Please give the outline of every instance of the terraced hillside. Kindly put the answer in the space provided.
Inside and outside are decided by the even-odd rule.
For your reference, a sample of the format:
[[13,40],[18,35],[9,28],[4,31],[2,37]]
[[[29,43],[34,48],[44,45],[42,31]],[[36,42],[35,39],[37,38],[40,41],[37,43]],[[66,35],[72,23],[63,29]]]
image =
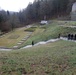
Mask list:
[[[6,33],[8,34],[3,35],[3,37],[0,37],[0,47],[6,47],[11,48],[18,47],[19,48],[24,46],[27,45],[31,44],[32,40],[33,41],[36,43],[42,41],[44,41],[55,38],[58,38],[58,35],[61,34],[61,36],[68,37],[66,36],[70,33],[75,34],[76,33],[76,29],[75,25],[76,27],[76,22],[72,21],[52,21],[50,24],[46,25],[38,25],[40,24],[31,25],[31,27],[27,28],[26,27],[20,28],[17,29],[12,32]],[[72,26],[74,27],[71,27]]]
[[0,51],[0,75],[75,75],[76,73],[76,43],[68,41],[63,41],[61,40],[53,43],[49,43],[44,45],[34,46],[31,48],[19,50],[11,51],[8,52]]
[[[0,75],[76,75],[76,43],[72,41],[66,41],[60,40],[52,43],[48,43],[44,45],[33,46],[33,47],[25,49],[18,49],[14,50],[14,49],[10,51],[0,51]],[[30,32],[32,32],[28,38],[20,45],[18,46],[21,47],[32,43],[31,42],[33,39],[35,43],[43,40],[46,40],[54,38],[58,38],[58,35],[61,34],[61,36],[66,37],[69,33],[76,34],[76,22],[62,21],[53,21],[51,24],[45,25],[42,26],[37,24],[37,25],[34,26],[34,25],[30,28],[20,28],[14,31],[7,34],[4,35],[6,36],[0,37],[0,46],[8,47],[10,48],[17,44],[17,43],[23,39],[23,38],[28,36]]]
[[[35,43],[42,41],[46,41],[50,39],[58,38],[58,36],[60,33],[62,37],[68,37],[66,36],[70,33],[71,34],[75,34],[76,32],[76,22],[70,21],[72,22],[68,21],[53,21],[53,22],[47,25],[38,25],[37,29],[34,31],[28,40],[26,40],[22,46],[24,46],[30,44],[31,44],[32,39]],[[74,27],[71,27],[72,26]]]
[[23,31],[27,28],[23,27],[25,28],[19,28],[15,30],[3,35],[4,36],[0,36],[0,47],[6,47],[10,48],[16,45],[18,45],[16,44],[20,41],[30,33]]

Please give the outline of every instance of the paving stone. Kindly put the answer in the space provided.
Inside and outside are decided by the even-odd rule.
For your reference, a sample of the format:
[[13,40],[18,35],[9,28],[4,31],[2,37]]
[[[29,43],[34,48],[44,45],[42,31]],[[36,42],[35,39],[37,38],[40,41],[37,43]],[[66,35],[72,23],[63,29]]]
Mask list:
[[25,41],[27,39],[22,39],[22,41]]
[[23,43],[25,41],[19,41],[19,43]]
[[13,46],[13,48],[18,48],[18,46]]
[[16,44],[21,45],[23,43],[18,43]]

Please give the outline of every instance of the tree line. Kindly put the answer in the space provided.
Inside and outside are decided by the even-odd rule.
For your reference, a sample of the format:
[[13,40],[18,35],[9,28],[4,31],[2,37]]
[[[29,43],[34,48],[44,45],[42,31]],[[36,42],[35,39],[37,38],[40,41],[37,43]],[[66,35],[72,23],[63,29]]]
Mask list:
[[45,19],[49,20],[47,19],[57,18],[58,16],[62,16],[63,15],[64,16],[68,14],[70,14],[72,6],[73,3],[76,2],[76,0],[34,0],[34,2],[33,3],[29,3],[28,6],[24,9],[18,12],[11,13],[8,11],[1,10],[0,13],[0,31],[4,32],[12,30],[17,27],[25,26],[26,25],[31,23],[40,21],[41,20]]
[[[19,12],[19,16],[20,20],[23,24],[24,21],[27,25],[28,24],[32,22],[39,21],[45,18],[45,19],[49,19],[60,16],[64,14],[64,15],[69,13],[70,11],[69,12],[68,6],[70,2],[69,0],[36,0],[32,3],[29,3],[29,4],[25,10],[24,8],[24,10]],[[68,9],[68,12],[67,10]]]
[[7,32],[13,30],[15,28],[20,26],[20,22],[18,17],[18,13],[12,12],[1,10],[0,13],[0,32]]

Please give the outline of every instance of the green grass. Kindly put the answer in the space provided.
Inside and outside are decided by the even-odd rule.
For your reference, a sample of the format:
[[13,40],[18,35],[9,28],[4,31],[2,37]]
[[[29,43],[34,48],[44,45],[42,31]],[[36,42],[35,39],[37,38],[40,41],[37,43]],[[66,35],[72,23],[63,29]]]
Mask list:
[[[69,33],[71,34],[75,34],[76,32],[76,28],[67,27],[69,26],[73,26],[74,25],[75,27],[76,23],[75,21],[51,21],[53,22],[47,25],[41,25],[37,24],[36,26],[36,24],[34,25],[30,28],[21,28],[17,29],[13,32],[11,32],[7,34],[5,35],[7,36],[3,36],[5,37],[0,38],[0,46],[7,47],[11,48],[12,47],[16,45],[18,45],[16,44],[24,38],[24,37],[28,35],[28,32],[32,32],[32,35],[21,45],[18,46],[22,47],[23,47],[23,46],[31,44],[32,40],[33,41],[36,43],[41,41],[45,41],[51,39],[58,38],[58,35],[61,34],[61,36],[66,36],[66,38]],[[64,26],[61,26],[62,25]]]
[[34,46],[31,48],[20,50],[16,50],[8,52],[0,52],[0,74],[3,75],[22,75],[22,73],[27,73],[24,75],[75,75],[76,73],[76,43],[72,42],[66,41],[59,40],[61,41],[59,41],[53,43],[49,43],[45,45],[42,45],[34,47]]
[[20,36],[16,34],[14,35],[12,35],[8,38],[11,39],[18,39]]
[[11,48],[16,45],[18,45],[16,44],[24,38],[24,37],[28,35],[28,32],[23,31],[27,28],[24,27],[22,28],[17,28],[17,29],[6,34],[3,34],[6,36],[0,37],[0,46],[5,47]]
[[[44,45],[34,46],[32,48],[22,49],[13,50],[8,52],[4,51],[0,51],[0,75],[23,75],[21,74],[30,75],[76,75],[76,43],[74,42],[59,40],[61,41],[58,41],[53,43],[49,43]],[[45,41],[49,39],[57,38],[60,33],[62,37],[63,36],[67,36],[70,33],[75,34],[76,32],[76,28],[65,27],[67,26],[71,26],[72,24],[75,25],[76,23],[74,22],[57,21],[53,21],[51,24],[47,25],[40,26],[29,28],[30,29],[20,28],[18,29],[13,32],[11,32],[7,34],[2,38],[0,38],[0,46],[4,46],[11,47],[21,40],[23,37],[28,35],[28,32],[24,30],[32,31],[33,32],[32,35],[20,46],[24,46],[30,44],[31,44],[32,40],[36,43],[40,41]],[[65,26],[60,26],[60,25],[64,25]]]
[[[40,41],[45,41],[51,39],[58,38],[58,35],[61,34],[61,36],[66,37],[68,37],[66,36],[70,33],[71,34],[75,34],[76,32],[76,28],[66,27],[64,27],[68,25],[69,26],[67,21],[67,25],[65,25],[65,20],[64,22],[62,21],[56,22],[56,21],[48,25],[44,25],[37,28],[30,37],[31,38],[26,39],[28,40],[23,44],[23,46],[26,45],[31,44],[32,40],[33,41],[36,43]],[[65,26],[60,26],[59,23],[63,23],[64,25]]]
[[76,21],[54,21],[59,25],[70,26],[76,26]]
[[32,27],[27,29],[24,31],[33,32],[35,31],[37,27]]

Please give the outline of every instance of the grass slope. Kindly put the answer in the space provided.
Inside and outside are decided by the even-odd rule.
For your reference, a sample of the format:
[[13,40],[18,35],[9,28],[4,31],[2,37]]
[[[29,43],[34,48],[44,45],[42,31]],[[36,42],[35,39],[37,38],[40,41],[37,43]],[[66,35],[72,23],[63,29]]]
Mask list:
[[28,35],[28,32],[23,31],[27,28],[23,27],[25,28],[19,28],[13,31],[6,34],[4,35],[6,36],[0,37],[0,46],[7,47],[11,48],[12,47],[16,45],[18,45],[16,44],[24,38],[24,37]]
[[74,21],[51,21],[53,22],[47,25],[37,25],[39,24],[34,25],[30,28],[21,28],[17,29],[13,32],[11,32],[7,34],[5,34],[7,35],[1,38],[0,39],[0,46],[9,47],[10,48],[16,45],[18,45],[16,44],[24,38],[24,37],[28,35],[28,32],[32,32],[32,34],[25,42],[24,40],[24,44],[23,42],[20,46],[19,44],[20,47],[31,44],[32,40],[33,41],[36,43],[42,41],[44,41],[55,38],[58,38],[58,35],[61,34],[61,36],[66,36],[66,38],[69,33],[75,34],[76,32],[76,28],[72,28],[68,26],[75,26],[76,24],[76,22]]
[[[34,46],[31,48],[24,49],[20,50],[15,50],[7,52],[3,51],[0,51],[0,75],[76,75],[76,44],[75,42],[65,41],[60,40],[60,41],[55,42],[53,43],[49,43],[44,45]],[[4,46],[11,47],[21,40],[24,36],[28,35],[29,34],[25,31],[28,30],[26,31],[31,31],[33,32],[31,36],[30,35],[30,39],[29,37],[26,42],[24,42],[22,46],[24,46],[28,44],[31,44],[31,41],[34,40],[35,42],[35,43],[43,40],[47,40],[53,38],[57,38],[59,33],[60,34],[62,35],[60,36],[67,36],[68,32],[69,33],[75,34],[76,32],[76,28],[66,27],[67,26],[69,26],[74,25],[75,27],[76,22],[72,22],[56,21],[52,21],[54,22],[48,25],[40,26],[29,28],[25,30],[25,28],[20,28],[13,32],[14,33],[9,33],[4,37],[0,38],[0,45]],[[65,26],[61,26],[62,25],[63,25]]]
[[63,41],[61,40],[53,43],[49,43],[45,45],[42,45],[34,47],[34,46],[31,48],[21,50],[17,50],[9,52],[0,52],[0,75],[23,75],[21,74],[28,75],[75,75],[76,73],[76,43],[67,41]]
[[[32,39],[35,43],[36,43],[40,41],[44,41],[55,38],[58,38],[58,35],[61,34],[61,36],[68,37],[66,36],[70,33],[71,34],[75,34],[76,32],[76,28],[72,28],[68,26],[72,26],[73,23],[75,26],[76,22],[71,22],[67,21],[69,22],[61,21],[54,21],[54,22],[48,25],[38,26],[37,28],[30,37],[23,45],[23,46],[26,45],[31,44]],[[62,25],[64,26],[61,26]],[[66,27],[67,26],[69,27]]]

